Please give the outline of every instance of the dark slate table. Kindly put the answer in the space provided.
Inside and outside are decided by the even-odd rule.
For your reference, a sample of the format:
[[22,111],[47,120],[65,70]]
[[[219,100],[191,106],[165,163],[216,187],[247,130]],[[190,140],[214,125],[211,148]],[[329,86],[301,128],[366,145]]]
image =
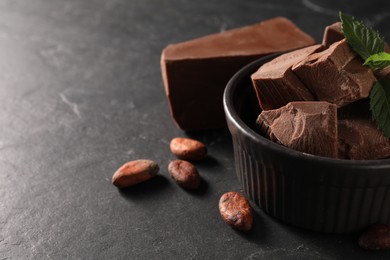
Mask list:
[[[274,16],[286,16],[320,41],[324,26],[336,21],[338,9],[353,14],[380,30],[390,40],[389,1],[352,1],[348,4],[333,0],[272,1],[236,0],[232,1],[144,0],[0,0],[0,259],[306,259],[390,259],[390,252],[370,252],[360,249],[357,244],[357,235],[340,235],[316,233],[289,226],[274,219],[255,206],[254,230],[246,234],[232,230],[220,219],[217,205],[220,196],[226,191],[241,191],[235,176],[231,140],[227,130],[187,133],[177,129],[171,119],[161,79],[159,61],[162,48],[168,44],[254,23]],[[167,164],[175,157],[169,153],[169,141],[175,136],[190,136],[205,142],[209,149],[210,158],[197,164],[205,183],[200,192],[190,193],[180,188],[168,177]],[[160,175],[152,181],[121,192],[111,184],[111,175],[124,162],[139,158],[149,158],[157,161],[161,167]]]

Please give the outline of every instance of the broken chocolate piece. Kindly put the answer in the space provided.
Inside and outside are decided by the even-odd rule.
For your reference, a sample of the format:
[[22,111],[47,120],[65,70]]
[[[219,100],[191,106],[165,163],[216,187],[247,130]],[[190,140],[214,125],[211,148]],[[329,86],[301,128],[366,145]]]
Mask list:
[[266,55],[274,53],[303,47],[314,44],[314,39],[303,32],[286,18],[278,17],[253,25],[203,37],[193,40],[167,46],[162,52],[161,61],[162,74],[165,89],[168,99],[172,116],[179,127],[185,130],[195,130],[216,128],[226,126],[223,109],[222,98],[225,86],[232,75],[249,62]]
[[[269,124],[268,125],[268,121],[272,121],[272,120],[266,120],[266,118],[260,114],[256,121],[255,128],[255,130],[261,134],[263,136],[269,139],[274,142],[279,143],[271,131],[271,128]],[[277,115],[277,113],[274,114]]]
[[320,101],[308,101],[304,102],[290,102],[285,106],[274,110],[262,111],[256,122],[257,126],[262,123],[264,130],[264,126],[269,127],[269,135],[271,140],[277,140],[277,142],[287,147],[303,152],[316,155],[337,158],[338,147],[337,142],[337,112],[336,105]]
[[358,118],[365,119],[371,119],[372,115],[370,111],[370,100],[371,99],[367,98],[352,103],[342,107],[338,109],[337,114],[338,112],[338,120],[347,119],[354,119]]
[[251,77],[253,84],[260,106],[264,110],[275,109],[283,106],[292,101],[310,101],[315,100],[314,96],[311,93],[303,84],[296,75],[292,72],[291,67],[296,63],[302,60],[312,54],[323,49],[322,45],[314,45],[305,48],[286,53],[261,66]]
[[323,36],[322,45],[328,47],[332,44],[343,39],[344,39],[344,37],[341,26],[341,22],[337,22],[335,23],[325,27],[324,35]]
[[390,157],[390,140],[384,136],[375,123],[368,117],[364,118],[356,118],[339,120],[338,125],[339,147],[339,158],[358,160],[373,160],[386,158]]
[[[322,43],[323,46],[328,47],[332,44],[345,38],[345,37],[342,31],[341,22],[336,22],[326,27],[325,28]],[[386,52],[390,52],[390,47],[385,41],[384,47],[384,51]]]
[[331,45],[328,49],[311,55],[302,61],[294,65],[292,69],[306,86],[308,87],[315,96],[317,100],[324,100],[335,104],[339,107],[341,107],[355,101],[368,97],[370,91],[376,80],[374,74],[367,66],[363,66],[363,61],[349,46],[345,39]]
[[339,149],[339,158],[343,159],[364,160],[373,160],[386,158],[390,157],[390,140],[383,135],[382,131],[379,130],[375,122],[371,118],[372,116],[369,110],[369,99],[364,99],[350,104],[338,110],[338,127]]
[[390,80],[390,66],[389,66],[387,67],[386,67],[383,69],[379,71],[378,71],[376,75],[377,75],[378,79],[385,80]]

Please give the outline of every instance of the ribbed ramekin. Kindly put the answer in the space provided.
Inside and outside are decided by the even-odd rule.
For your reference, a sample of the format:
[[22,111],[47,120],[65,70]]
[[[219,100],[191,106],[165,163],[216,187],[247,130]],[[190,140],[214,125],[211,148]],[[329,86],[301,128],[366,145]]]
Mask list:
[[267,213],[287,223],[300,227],[316,231],[335,233],[347,233],[356,232],[372,224],[379,223],[390,223],[390,159],[361,161],[353,160],[340,160],[311,155],[293,150],[272,142],[254,131],[253,125],[260,111],[251,82],[250,77],[262,64],[274,58],[276,54],[257,60],[248,65],[235,74],[229,82],[225,90],[223,99],[227,123],[232,136],[235,162],[235,170],[240,183],[250,199]]

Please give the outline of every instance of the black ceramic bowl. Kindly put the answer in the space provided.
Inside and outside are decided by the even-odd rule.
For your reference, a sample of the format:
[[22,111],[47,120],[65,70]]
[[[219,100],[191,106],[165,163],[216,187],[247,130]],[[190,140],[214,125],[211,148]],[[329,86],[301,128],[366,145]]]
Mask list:
[[236,174],[244,190],[250,198],[267,213],[285,222],[304,228],[321,232],[344,233],[356,232],[372,224],[379,223],[390,223],[390,159],[358,161],[354,160],[340,160],[311,155],[293,150],[272,142],[254,131],[253,126],[260,111],[251,82],[250,77],[261,65],[277,56],[273,55],[255,61],[245,67],[235,74],[227,85],[224,94],[224,106],[227,122],[233,141]]

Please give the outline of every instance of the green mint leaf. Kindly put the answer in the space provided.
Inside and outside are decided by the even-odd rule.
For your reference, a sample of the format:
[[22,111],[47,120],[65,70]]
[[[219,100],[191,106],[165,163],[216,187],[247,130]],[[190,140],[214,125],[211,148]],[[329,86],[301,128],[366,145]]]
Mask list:
[[367,65],[372,69],[374,70],[379,69],[379,70],[384,68],[390,65],[390,54],[385,52],[379,52],[381,53],[374,54],[368,57],[365,61],[363,65]]
[[339,14],[342,25],[342,30],[345,37],[347,41],[355,52],[357,53],[365,60],[374,54],[379,53],[384,51],[384,40],[382,36],[380,36],[379,32],[372,29],[366,26],[362,21],[357,21],[353,16],[352,18],[340,12]]
[[383,132],[386,137],[390,138],[390,80],[384,80],[382,81],[377,81],[373,87],[370,93],[370,109],[372,113],[373,118],[376,122],[378,126]]
[[[390,65],[390,54],[384,52],[384,39],[378,32],[366,26],[362,21],[358,21],[352,17],[352,18],[340,12],[339,14],[342,25],[342,31],[348,43],[355,52],[365,61],[363,65],[368,65],[373,70],[378,70]],[[383,80],[381,81],[377,81],[370,92],[370,108],[373,118],[386,137],[390,138],[390,80]]]

